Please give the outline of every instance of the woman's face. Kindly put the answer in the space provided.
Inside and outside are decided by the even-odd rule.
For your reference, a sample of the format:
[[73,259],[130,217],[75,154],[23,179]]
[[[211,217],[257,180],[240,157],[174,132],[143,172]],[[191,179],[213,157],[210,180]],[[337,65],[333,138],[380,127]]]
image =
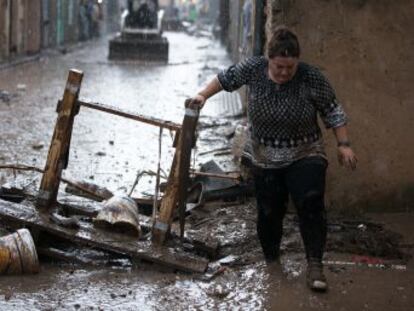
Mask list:
[[299,62],[298,58],[294,57],[285,57],[277,56],[269,59],[269,64],[268,68],[269,76],[273,81],[279,84],[283,84],[291,80],[294,76],[297,70],[298,62]]

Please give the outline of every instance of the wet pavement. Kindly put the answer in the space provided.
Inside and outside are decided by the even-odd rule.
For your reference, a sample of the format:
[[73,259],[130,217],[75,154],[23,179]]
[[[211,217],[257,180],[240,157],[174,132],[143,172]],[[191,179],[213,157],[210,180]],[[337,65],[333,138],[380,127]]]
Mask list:
[[[219,258],[226,258],[220,263],[211,263],[210,268],[219,274],[203,276],[175,273],[147,263],[132,263],[124,266],[102,267],[89,267],[42,261],[40,274],[33,276],[0,276],[0,310],[346,310],[411,310],[414,305],[412,294],[414,276],[412,259],[396,255],[400,244],[404,253],[412,253],[413,237],[410,228],[414,218],[413,214],[375,215],[375,222],[383,226],[371,235],[369,222],[359,223],[331,222],[330,235],[341,239],[331,239],[328,247],[326,272],[330,285],[329,294],[320,295],[307,291],[304,277],[305,261],[294,214],[287,217],[281,264],[266,264],[261,254],[255,231],[255,208],[253,200],[233,204],[217,202],[195,210],[188,220],[192,233],[220,240],[221,247]],[[103,39],[71,48],[68,54],[50,53],[33,62],[0,71],[0,88],[12,94],[9,102],[0,101],[0,163],[26,164],[43,167],[55,121],[57,100],[62,96],[69,68],[77,68],[85,74],[79,98],[112,105],[146,115],[177,122],[182,120],[184,99],[196,92],[201,84],[230,62],[224,49],[210,38],[189,36],[183,33],[167,33],[170,43],[170,60],[168,65],[130,62],[112,62],[107,60],[107,40]],[[75,122],[68,168],[64,175],[77,179],[87,179],[118,193],[124,193],[130,190],[138,171],[150,169],[155,171],[159,129],[157,128],[82,108]],[[238,169],[227,152],[208,153],[212,150],[229,150],[229,141],[223,133],[241,120],[230,116],[236,114],[240,104],[238,97],[234,95],[218,95],[207,104],[200,119],[201,129],[197,150],[196,165],[205,162],[212,157],[227,171]],[[358,262],[356,256],[374,256],[377,249],[375,239],[389,243],[383,265]],[[171,134],[164,131],[162,166],[168,172],[173,153]],[[142,181],[134,194],[153,193],[153,179],[147,178]],[[12,171],[0,171],[0,182],[14,178]],[[37,173],[25,173],[28,178],[38,178]],[[400,232],[405,239],[400,241],[393,232]]]

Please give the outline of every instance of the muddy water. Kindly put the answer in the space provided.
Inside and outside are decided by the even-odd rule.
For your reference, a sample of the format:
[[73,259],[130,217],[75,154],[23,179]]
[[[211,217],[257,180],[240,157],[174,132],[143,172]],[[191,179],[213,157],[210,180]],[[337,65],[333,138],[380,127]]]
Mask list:
[[262,297],[253,294],[250,285],[258,277],[256,269],[252,268],[234,275],[224,284],[206,283],[194,281],[189,276],[163,273],[136,268],[130,271],[96,270],[87,270],[77,269],[73,271],[67,268],[48,266],[36,277],[2,278],[2,292],[8,301],[2,298],[0,304],[0,310],[153,310],[170,310],[174,307],[178,310],[209,310],[220,309],[227,310],[231,306],[248,310],[261,310],[263,305]]

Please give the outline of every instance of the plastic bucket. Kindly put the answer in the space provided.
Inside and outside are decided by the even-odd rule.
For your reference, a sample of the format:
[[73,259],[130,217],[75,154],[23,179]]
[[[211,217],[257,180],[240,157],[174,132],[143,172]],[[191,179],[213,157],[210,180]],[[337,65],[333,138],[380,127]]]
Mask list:
[[0,275],[21,274],[26,274],[37,273],[39,270],[39,263],[35,245],[29,230],[25,229],[21,229],[14,233],[0,238]]

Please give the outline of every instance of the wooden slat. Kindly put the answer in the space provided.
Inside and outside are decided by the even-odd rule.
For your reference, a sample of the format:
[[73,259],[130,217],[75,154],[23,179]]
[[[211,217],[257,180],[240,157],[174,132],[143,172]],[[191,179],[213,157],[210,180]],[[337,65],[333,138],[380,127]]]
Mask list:
[[[191,150],[194,144],[194,134],[198,118],[199,111],[187,108],[185,116],[184,115],[183,125],[178,137],[177,146],[172,165],[167,185],[161,204],[159,214],[152,229],[152,238],[153,242],[160,245],[164,243],[169,234],[173,217],[174,210],[179,206],[185,206],[186,197],[191,155]],[[181,208],[180,212],[181,227],[183,227],[183,212]],[[182,229],[180,233],[184,233]]]
[[86,245],[120,254],[124,254],[136,258],[162,265],[175,269],[187,272],[202,273],[206,270],[208,262],[206,259],[186,253],[179,253],[167,247],[156,247],[152,245],[151,241],[139,241],[135,238],[125,235],[106,231],[96,228],[89,224],[81,222],[80,228],[76,229],[62,227],[54,223],[49,219],[49,215],[41,212],[29,205],[18,204],[0,200],[0,218],[6,221],[17,223],[35,230],[42,231],[75,243]]
[[188,192],[189,184],[189,172],[191,164],[191,155],[192,149],[195,145],[195,133],[199,115],[199,110],[194,109],[186,108],[186,113],[185,115],[181,132],[181,149],[179,165],[179,179],[180,183],[179,186],[178,207],[180,226],[180,236],[183,237],[184,235],[185,217],[187,196]]
[[87,102],[78,100],[79,105],[85,107],[101,111],[107,113],[123,117],[137,121],[167,129],[171,130],[176,131],[180,130],[181,126],[180,125],[170,121],[167,121],[155,118],[142,115],[132,112],[120,109],[116,107],[99,103]]
[[74,118],[77,112],[77,100],[79,93],[83,76],[83,72],[76,70],[70,70],[64,92],[62,103],[59,111],[46,163],[43,176],[41,182],[37,203],[37,207],[49,209],[53,206],[56,201],[62,170],[67,167],[68,156]]

